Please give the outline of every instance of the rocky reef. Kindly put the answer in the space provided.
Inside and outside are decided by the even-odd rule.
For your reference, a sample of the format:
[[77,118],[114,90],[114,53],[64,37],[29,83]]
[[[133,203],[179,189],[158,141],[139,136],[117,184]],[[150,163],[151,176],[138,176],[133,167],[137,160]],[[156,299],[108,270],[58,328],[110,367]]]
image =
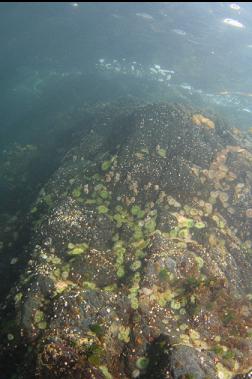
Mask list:
[[252,149],[223,122],[215,116],[174,104],[158,104],[125,108],[120,113],[108,107],[102,110],[90,130],[65,156],[61,164],[44,187],[30,210],[31,238],[27,247],[31,257],[17,284],[2,307],[0,355],[6,366],[11,367],[16,361],[16,372],[11,378],[68,379],[124,379],[128,378],[155,379],[209,379],[250,378],[252,363],[252,280]]

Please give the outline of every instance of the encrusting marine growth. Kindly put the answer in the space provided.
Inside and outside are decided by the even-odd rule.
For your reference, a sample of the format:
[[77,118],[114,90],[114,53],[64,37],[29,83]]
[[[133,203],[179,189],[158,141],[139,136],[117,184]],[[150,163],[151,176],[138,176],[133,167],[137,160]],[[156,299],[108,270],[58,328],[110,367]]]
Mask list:
[[[252,178],[251,173],[252,151],[238,142],[222,121],[178,105],[158,104],[134,108],[118,112],[108,106],[97,112],[96,128],[68,153],[31,208],[30,216],[33,221],[29,247],[31,258],[17,285],[12,291],[7,301],[15,306],[14,319],[1,329],[1,356],[14,356],[19,346],[25,347],[22,352],[26,364],[19,368],[18,377],[32,378],[33,368],[37,378],[60,379],[176,378],[215,379],[248,378],[252,363],[251,271],[252,243]],[[99,126],[105,117],[110,133],[106,137]]]

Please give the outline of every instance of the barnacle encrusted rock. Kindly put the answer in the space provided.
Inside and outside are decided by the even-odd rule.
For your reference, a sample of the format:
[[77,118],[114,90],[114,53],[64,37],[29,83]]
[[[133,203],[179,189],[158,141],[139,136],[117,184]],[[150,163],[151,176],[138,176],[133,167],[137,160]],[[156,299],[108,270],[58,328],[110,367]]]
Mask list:
[[106,117],[109,133],[104,133],[101,120],[66,156],[62,164],[51,178],[32,207],[37,212],[31,212],[33,223],[29,247],[31,258],[16,287],[9,297],[15,308],[14,321],[1,331],[1,357],[13,357],[18,350],[27,363],[17,368],[17,374],[28,379],[33,377],[53,379],[120,378],[220,378],[245,377],[252,365],[251,277],[252,229],[251,218],[252,200],[251,149],[245,148],[222,121],[208,117],[179,105],[158,104],[139,107],[119,113],[108,111]]

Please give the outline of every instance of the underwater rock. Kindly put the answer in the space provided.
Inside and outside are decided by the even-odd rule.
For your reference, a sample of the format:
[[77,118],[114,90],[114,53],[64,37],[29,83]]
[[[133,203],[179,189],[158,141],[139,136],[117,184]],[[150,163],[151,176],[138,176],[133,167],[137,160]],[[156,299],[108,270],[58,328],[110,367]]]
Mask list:
[[207,377],[214,379],[218,378],[216,371],[214,367],[214,363],[210,364],[211,360],[206,352],[200,352],[188,346],[178,346],[171,352],[170,359],[170,368],[174,379],[187,378],[192,378],[199,379]]
[[180,105],[158,104],[121,110],[102,113],[92,131],[84,136],[67,154],[32,206],[30,216],[32,220],[31,237],[27,248],[30,254],[30,261],[9,296],[6,307],[14,306],[11,323],[1,330],[0,358],[13,357],[18,350],[21,361],[25,357],[26,365],[17,367],[17,376],[33,379],[35,371],[38,378],[71,378],[75,379],[98,378],[179,378],[231,378],[248,372],[251,367],[251,311],[252,233],[250,212],[252,207],[251,149],[244,146],[222,120]]

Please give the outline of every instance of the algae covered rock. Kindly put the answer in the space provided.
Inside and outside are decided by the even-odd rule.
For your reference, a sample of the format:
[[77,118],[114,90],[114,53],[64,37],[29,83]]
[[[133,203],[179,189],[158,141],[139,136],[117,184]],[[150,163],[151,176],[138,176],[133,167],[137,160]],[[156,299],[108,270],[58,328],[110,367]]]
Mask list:
[[[27,361],[26,366],[17,368],[17,375],[33,379],[32,366],[38,378],[110,378],[197,378],[230,378],[247,373],[252,365],[251,329],[251,272],[252,232],[250,211],[252,207],[251,150],[234,137],[228,127],[216,117],[177,105],[157,104],[103,114],[92,131],[70,150],[33,205],[31,239],[28,248],[31,258],[16,287],[9,296],[9,303],[15,306],[13,325],[5,332],[2,354],[13,356],[18,346]],[[105,121],[108,128],[107,135],[102,127]],[[7,338],[10,334],[14,336],[15,344]]]

